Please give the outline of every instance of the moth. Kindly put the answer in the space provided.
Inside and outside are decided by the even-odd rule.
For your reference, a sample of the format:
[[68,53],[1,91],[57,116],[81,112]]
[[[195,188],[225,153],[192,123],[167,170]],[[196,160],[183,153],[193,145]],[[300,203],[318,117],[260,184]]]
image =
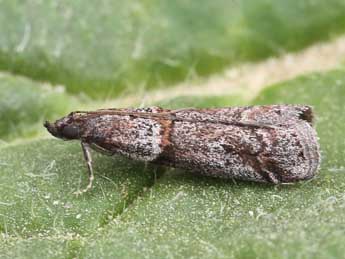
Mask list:
[[53,136],[65,140],[80,140],[84,156],[88,167],[89,181],[87,186],[82,192],[90,190],[94,178],[90,148],[108,155],[122,155],[132,159],[179,168],[185,169],[209,176],[278,184],[310,179],[316,174],[320,163],[320,154],[317,134],[313,126],[313,112],[311,106],[301,105],[265,105],[258,106],[197,109],[191,108],[171,110],[158,107],[113,109],[102,109],[94,111],[76,111],[52,123],[46,121],[44,125]]

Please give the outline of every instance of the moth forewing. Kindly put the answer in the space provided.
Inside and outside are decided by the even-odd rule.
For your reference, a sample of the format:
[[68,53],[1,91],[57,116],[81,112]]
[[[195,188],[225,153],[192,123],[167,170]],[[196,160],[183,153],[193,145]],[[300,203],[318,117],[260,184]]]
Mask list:
[[79,139],[82,143],[84,156],[88,164],[90,179],[87,189],[91,188],[93,176],[91,160],[89,148],[111,155],[119,154],[134,159],[181,168],[216,177],[231,178],[260,182],[279,183],[286,183],[309,179],[316,174],[320,161],[319,147],[316,132],[312,126],[313,113],[311,107],[303,105],[268,105],[262,106],[235,107],[212,109],[188,109],[170,110],[157,107],[152,107],[137,109],[104,109],[87,112],[73,112],[54,123],[45,123],[46,128],[56,137],[66,139]]

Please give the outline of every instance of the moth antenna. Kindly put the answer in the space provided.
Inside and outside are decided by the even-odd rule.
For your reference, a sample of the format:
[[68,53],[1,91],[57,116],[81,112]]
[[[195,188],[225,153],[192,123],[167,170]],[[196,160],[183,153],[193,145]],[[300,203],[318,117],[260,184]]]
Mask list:
[[84,189],[76,191],[74,194],[79,195],[84,193],[88,191],[92,188],[94,177],[94,175],[92,165],[92,159],[90,151],[90,145],[84,142],[81,142],[84,158],[87,164],[88,170],[89,181],[88,185]]

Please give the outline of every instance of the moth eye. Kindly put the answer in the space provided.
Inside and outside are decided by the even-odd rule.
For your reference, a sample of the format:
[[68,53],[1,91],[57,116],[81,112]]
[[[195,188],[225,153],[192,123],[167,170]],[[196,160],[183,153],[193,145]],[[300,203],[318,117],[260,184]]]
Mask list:
[[68,125],[63,128],[62,133],[63,137],[67,138],[68,139],[75,139],[79,138],[79,128],[75,126],[71,125]]

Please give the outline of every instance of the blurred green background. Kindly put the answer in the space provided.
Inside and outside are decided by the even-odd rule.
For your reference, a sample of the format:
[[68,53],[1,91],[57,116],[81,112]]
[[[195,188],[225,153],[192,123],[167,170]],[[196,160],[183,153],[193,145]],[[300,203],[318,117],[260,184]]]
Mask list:
[[162,87],[186,79],[194,75],[206,75],[221,71],[224,67],[246,61],[252,61],[300,49],[318,40],[324,40],[345,31],[345,2],[341,0],[286,1],[282,0],[236,0],[194,1],[188,0],[164,1],[114,1],[104,0],[87,3],[81,0],[71,1],[40,1],[2,0],[0,12],[1,35],[0,46],[0,68],[13,73],[25,75],[31,78],[64,85],[69,93],[85,93],[93,97],[115,97],[122,91],[134,91],[140,86],[145,88]]
[[[345,0],[290,0],[226,0],[127,1],[103,0],[91,2],[82,1],[0,0],[0,258],[342,258],[345,253],[345,135]],[[272,186],[252,183],[228,181],[195,176],[184,171],[158,167],[117,157],[111,158],[94,153],[96,178],[94,190],[77,198],[72,193],[86,183],[86,170],[79,143],[53,140],[41,126],[45,119],[53,120],[74,110],[130,106],[135,107],[157,105],[168,108],[199,107],[216,107],[274,103],[301,103],[315,106],[316,124],[322,151],[322,167],[317,177],[310,181],[289,186]]]

